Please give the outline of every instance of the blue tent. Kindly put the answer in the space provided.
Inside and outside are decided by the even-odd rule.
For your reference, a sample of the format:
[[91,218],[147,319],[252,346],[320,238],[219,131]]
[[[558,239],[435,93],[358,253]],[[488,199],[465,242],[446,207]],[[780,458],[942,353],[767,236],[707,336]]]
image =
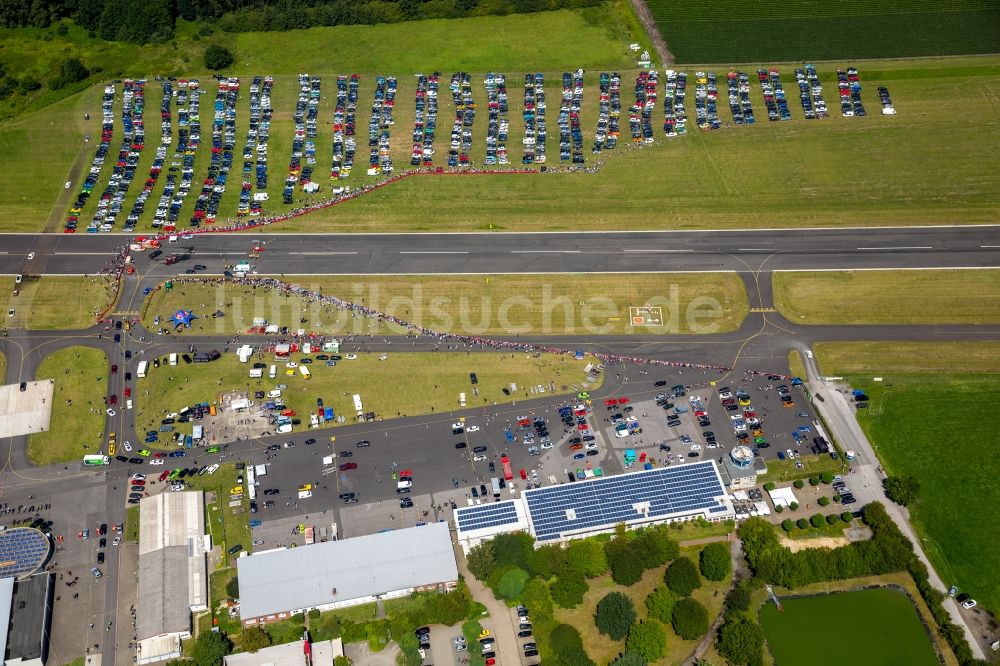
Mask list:
[[174,325],[175,330],[183,326],[184,327],[190,328],[192,320],[197,318],[193,312],[188,310],[177,310],[170,318]]

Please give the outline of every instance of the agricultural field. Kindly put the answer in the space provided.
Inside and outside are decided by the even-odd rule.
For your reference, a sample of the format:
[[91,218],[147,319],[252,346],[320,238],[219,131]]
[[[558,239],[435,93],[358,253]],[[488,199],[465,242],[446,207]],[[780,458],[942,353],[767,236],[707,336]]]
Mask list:
[[809,0],[776,1],[730,0],[680,3],[669,0],[645,0],[672,54],[678,63],[726,62],[806,61],[842,58],[885,58],[992,53],[1000,52],[1000,10],[992,0],[898,0],[891,3],[881,3],[870,0],[850,0],[834,3],[816,3]]
[[50,430],[29,436],[27,453],[32,462],[38,466],[81,459],[84,455],[97,453],[105,449],[105,406],[102,399],[107,393],[109,362],[101,350],[83,347],[69,347],[49,354],[38,366],[35,380],[53,379],[55,383],[53,392]]
[[[286,282],[380,310],[385,313],[436,331],[480,335],[510,334],[517,331],[535,335],[689,333],[720,333],[738,329],[749,310],[743,284],[735,273],[683,274],[520,275],[462,276],[349,277],[283,276]],[[152,331],[177,309],[194,309],[201,318],[193,321],[192,330],[203,334],[230,335],[248,330],[257,316],[277,325],[298,329],[304,316],[311,331],[335,335],[380,334],[405,335],[406,328],[371,319],[354,317],[352,313],[298,297],[231,283],[208,284],[173,281],[171,289],[155,289],[143,310],[143,324]],[[666,325],[660,327],[635,327],[630,324],[628,304],[662,305]],[[689,318],[686,313],[710,312],[712,316]],[[223,311],[224,317],[211,318],[214,311]]]
[[[544,384],[548,395],[575,394],[585,377],[583,370],[587,361],[552,355],[507,354],[484,352],[471,355],[402,352],[389,353],[383,361],[378,354],[360,353],[355,360],[343,359],[330,368],[322,360],[311,364],[311,380],[305,381],[296,370],[281,365],[277,379],[248,379],[250,363],[242,364],[234,353],[228,353],[207,367],[202,364],[150,367],[148,376],[135,386],[135,394],[161,396],[156,402],[138,399],[136,407],[136,429],[139,433],[159,428],[160,420],[169,413],[198,402],[216,402],[220,393],[237,390],[269,390],[281,382],[289,386],[281,395],[288,407],[303,417],[303,424],[295,427],[296,432],[309,432],[308,415],[315,409],[317,396],[337,415],[353,415],[355,411],[351,396],[360,393],[366,409],[384,418],[446,412],[459,408],[459,393],[467,392],[469,406],[505,403],[529,395],[529,387]],[[479,396],[471,394],[469,371],[477,372]],[[518,391],[509,397],[502,394],[502,388],[511,383],[518,384]],[[191,424],[179,424],[178,430],[190,434]],[[555,393],[550,392],[550,383],[555,383]],[[346,423],[354,423],[353,416]]]
[[873,324],[967,324],[976,325],[1000,323],[1000,270],[967,270],[808,272],[777,272],[773,274],[774,303],[778,311],[791,322],[804,324],[868,325]]
[[[1000,346],[996,343],[858,343],[825,343],[814,348],[824,372],[844,377],[853,387],[865,390],[871,399],[869,409],[858,411],[858,419],[889,475],[916,476],[921,484],[919,504],[909,507],[914,526],[933,565],[948,585],[954,584],[977,599],[980,605],[992,610],[1000,609],[1000,555],[994,545],[1000,538],[1000,524],[992,520],[972,521],[970,515],[989,515],[1000,499],[1000,493],[994,480],[1000,469],[994,457],[984,453],[983,444],[994,439],[993,406],[1000,397]],[[956,408],[941,410],[942,399]],[[933,415],[921,419],[914,415]]]

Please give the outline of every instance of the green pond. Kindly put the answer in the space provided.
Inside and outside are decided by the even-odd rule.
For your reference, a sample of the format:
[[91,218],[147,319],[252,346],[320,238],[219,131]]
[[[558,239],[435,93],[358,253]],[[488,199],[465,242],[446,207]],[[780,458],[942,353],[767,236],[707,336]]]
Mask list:
[[760,611],[759,618],[777,666],[934,666],[938,664],[935,652],[913,604],[905,593],[892,589],[876,589],[806,597],[782,599],[783,614],[769,601]]

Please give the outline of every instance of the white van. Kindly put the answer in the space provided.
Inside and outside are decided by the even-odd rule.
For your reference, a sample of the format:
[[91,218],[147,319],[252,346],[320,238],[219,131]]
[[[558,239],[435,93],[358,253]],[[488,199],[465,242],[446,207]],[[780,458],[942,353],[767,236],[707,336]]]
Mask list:
[[276,398],[281,397],[282,393],[281,390],[275,389],[268,392],[268,397],[271,398]]
[[269,374],[269,378],[271,379],[275,379],[276,377],[276,365],[272,364],[271,366],[270,364]]
[[397,488],[399,489],[410,488],[412,487],[412,482],[407,480],[402,480],[404,481],[398,481],[397,484]]
[[169,365],[172,366],[176,366],[178,362],[178,355],[175,353],[171,353],[169,356]]

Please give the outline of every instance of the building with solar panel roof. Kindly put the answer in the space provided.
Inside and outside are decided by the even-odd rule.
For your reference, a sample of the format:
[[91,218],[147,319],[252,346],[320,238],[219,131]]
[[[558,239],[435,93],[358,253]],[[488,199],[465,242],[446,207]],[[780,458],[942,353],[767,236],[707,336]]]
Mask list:
[[454,512],[457,540],[466,553],[483,541],[488,540],[502,533],[528,530],[529,526],[524,503],[519,499],[510,500],[456,508]]

